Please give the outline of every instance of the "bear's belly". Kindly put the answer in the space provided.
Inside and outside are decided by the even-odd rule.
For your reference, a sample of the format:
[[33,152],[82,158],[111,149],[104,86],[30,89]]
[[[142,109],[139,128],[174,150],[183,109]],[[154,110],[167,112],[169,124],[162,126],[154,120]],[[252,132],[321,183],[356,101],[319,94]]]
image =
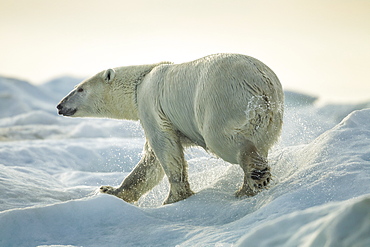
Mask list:
[[188,139],[188,140],[191,144],[200,146],[206,149],[206,146],[205,141],[198,128],[197,123],[195,123],[195,118],[188,115],[189,114],[191,115],[191,113],[184,113],[186,112],[182,111],[182,114],[178,114],[177,116],[173,116],[175,115],[171,113],[166,114],[169,120],[174,127],[181,135],[182,136]]

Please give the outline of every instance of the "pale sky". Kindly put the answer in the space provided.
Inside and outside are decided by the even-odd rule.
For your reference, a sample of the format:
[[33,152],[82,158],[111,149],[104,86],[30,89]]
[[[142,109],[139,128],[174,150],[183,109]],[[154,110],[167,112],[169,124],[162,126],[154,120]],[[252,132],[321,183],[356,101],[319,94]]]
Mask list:
[[188,0],[103,0],[0,0],[0,75],[22,79],[38,84],[62,75],[70,75],[84,78],[111,67],[153,63],[161,61],[186,62],[206,55],[223,52],[240,53],[252,56],[264,62],[276,73],[285,89],[308,93],[317,96],[328,102],[356,102],[370,99],[370,0]]

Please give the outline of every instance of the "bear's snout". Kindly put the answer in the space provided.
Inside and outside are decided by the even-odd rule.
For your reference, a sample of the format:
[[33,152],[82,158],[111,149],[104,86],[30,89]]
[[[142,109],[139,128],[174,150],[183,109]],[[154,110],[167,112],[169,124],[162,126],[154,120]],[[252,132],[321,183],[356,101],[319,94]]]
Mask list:
[[60,115],[67,116],[71,116],[75,114],[77,110],[78,109],[73,109],[64,107],[61,102],[60,104],[58,104],[56,108],[58,109],[58,114]]

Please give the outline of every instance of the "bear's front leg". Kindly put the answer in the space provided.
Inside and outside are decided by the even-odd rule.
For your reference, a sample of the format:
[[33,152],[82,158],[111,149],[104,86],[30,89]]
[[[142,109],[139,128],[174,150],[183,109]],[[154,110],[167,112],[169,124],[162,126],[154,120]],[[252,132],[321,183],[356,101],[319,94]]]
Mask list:
[[152,124],[148,127],[143,123],[147,138],[148,138],[149,142],[161,164],[170,184],[170,189],[168,197],[164,202],[164,204],[170,204],[187,198],[194,194],[189,185],[187,171],[187,164],[184,157],[183,148],[181,144],[180,139],[176,131],[174,131],[169,123],[163,124],[167,128],[162,128],[158,125],[156,126]]
[[143,156],[132,172],[126,177],[120,186],[116,188],[109,186],[102,186],[99,192],[113,195],[118,197],[122,199],[127,202],[132,203],[138,201],[140,197],[149,191],[161,181],[164,176],[164,172],[158,160],[150,146],[147,141],[144,147]]

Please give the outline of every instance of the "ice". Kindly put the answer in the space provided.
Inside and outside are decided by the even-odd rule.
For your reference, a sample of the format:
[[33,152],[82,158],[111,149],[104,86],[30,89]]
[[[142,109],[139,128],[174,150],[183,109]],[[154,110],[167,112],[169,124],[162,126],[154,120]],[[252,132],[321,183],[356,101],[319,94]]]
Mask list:
[[37,87],[23,81],[7,78],[0,79],[0,246],[329,246],[370,246],[370,108],[370,103],[318,105],[316,98],[302,93],[286,92],[286,107],[282,137],[270,152],[269,159],[274,177],[270,188],[253,197],[238,199],[232,195],[242,183],[242,173],[240,168],[216,158],[199,148],[190,148],[186,152],[189,168],[189,180],[195,195],[183,201],[169,205],[161,205],[168,192],[168,183],[165,179],[135,205],[129,204],[117,198],[97,192],[101,185],[118,186],[139,160],[144,142],[144,134],[138,122],[104,119],[75,119],[58,116],[55,107],[59,100],[80,81],[66,77]]

